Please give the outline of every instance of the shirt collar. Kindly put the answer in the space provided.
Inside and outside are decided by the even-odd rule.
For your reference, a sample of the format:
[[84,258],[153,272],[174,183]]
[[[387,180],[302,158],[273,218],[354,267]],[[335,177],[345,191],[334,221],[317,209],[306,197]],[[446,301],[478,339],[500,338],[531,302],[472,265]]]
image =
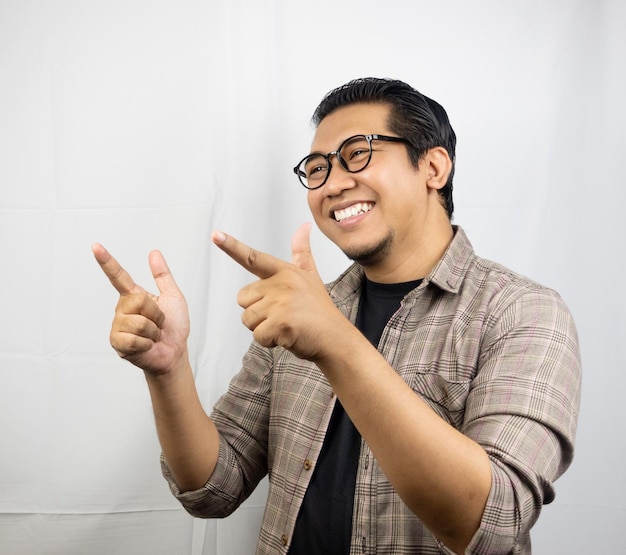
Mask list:
[[453,226],[454,236],[443,256],[424,281],[431,282],[446,291],[453,293],[458,293],[463,278],[466,274],[468,268],[475,255],[473,248],[468,238],[463,229],[459,226]]
[[[451,293],[458,293],[463,278],[474,256],[474,250],[464,230],[459,226],[453,226],[454,236],[443,256],[418,288],[422,288],[431,283],[442,289]],[[354,295],[360,293],[361,286],[364,275],[363,269],[358,264],[354,263],[335,281],[328,285],[329,294],[338,302],[345,302]]]

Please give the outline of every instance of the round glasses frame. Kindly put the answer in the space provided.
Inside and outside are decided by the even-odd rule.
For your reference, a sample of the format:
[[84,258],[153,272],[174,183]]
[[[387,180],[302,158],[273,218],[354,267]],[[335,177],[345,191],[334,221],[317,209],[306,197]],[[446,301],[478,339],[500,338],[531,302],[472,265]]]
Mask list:
[[[338,149],[327,154],[315,153],[310,154],[303,158],[293,169],[294,173],[298,176],[300,182],[307,190],[314,190],[323,186],[327,181],[332,169],[331,157],[335,155],[343,169],[350,173],[357,173],[364,170],[370,163],[372,156],[372,141],[376,140],[401,143],[410,144],[409,140],[399,137],[395,137],[377,134],[370,134],[366,135],[354,135],[344,140],[338,148]],[[346,160],[342,154],[342,152],[347,145],[354,143],[357,139],[364,139],[367,143],[369,152],[366,158],[360,159],[355,169],[352,162]],[[325,161],[325,168],[326,173],[324,178],[320,183],[313,186],[309,186],[306,169],[307,163],[317,159]]]

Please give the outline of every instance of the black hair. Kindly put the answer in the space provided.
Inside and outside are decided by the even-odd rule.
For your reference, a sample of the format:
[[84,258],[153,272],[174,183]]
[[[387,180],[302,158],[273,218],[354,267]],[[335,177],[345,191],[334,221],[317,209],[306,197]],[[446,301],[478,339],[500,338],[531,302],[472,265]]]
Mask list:
[[417,168],[421,158],[432,148],[439,146],[445,148],[452,162],[451,172],[445,185],[438,192],[450,219],[454,209],[452,193],[455,164],[456,135],[450,123],[446,112],[440,104],[424,95],[409,85],[399,80],[369,77],[353,80],[329,92],[323,99],[313,114],[312,121],[316,128],[325,117],[343,106],[360,103],[381,103],[390,105],[391,109],[388,123],[390,131],[409,141],[408,151],[412,164]]

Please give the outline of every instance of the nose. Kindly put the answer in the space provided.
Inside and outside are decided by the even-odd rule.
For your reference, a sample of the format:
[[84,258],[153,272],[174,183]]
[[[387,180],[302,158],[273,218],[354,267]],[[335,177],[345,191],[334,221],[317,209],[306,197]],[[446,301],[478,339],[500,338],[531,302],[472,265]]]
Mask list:
[[355,187],[356,185],[355,174],[347,171],[335,156],[335,162],[322,189],[325,196],[330,197],[339,196],[344,191]]

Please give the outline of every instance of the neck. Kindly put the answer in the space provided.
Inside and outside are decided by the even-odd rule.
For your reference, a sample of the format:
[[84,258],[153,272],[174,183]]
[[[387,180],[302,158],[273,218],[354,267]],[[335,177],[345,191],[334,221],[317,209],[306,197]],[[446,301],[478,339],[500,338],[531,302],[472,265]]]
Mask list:
[[449,220],[446,218],[445,225],[432,227],[430,232],[426,232],[419,237],[413,239],[408,249],[394,249],[396,253],[391,253],[382,260],[372,265],[361,264],[367,278],[372,281],[380,283],[400,283],[426,278],[441,259],[453,238],[454,232]]

